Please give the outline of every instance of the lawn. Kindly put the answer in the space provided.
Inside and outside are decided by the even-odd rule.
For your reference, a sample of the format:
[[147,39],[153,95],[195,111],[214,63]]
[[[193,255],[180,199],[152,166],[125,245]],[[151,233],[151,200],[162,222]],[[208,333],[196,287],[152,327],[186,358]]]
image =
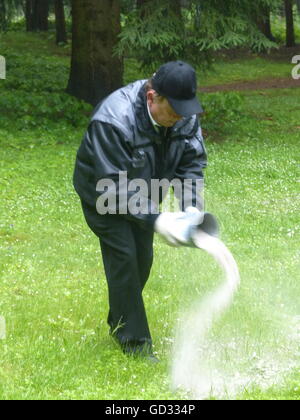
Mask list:
[[[61,117],[47,123],[45,116],[35,127],[31,120],[22,131],[20,122],[26,115],[14,119],[10,113],[6,116],[3,102],[4,118],[0,130],[0,266],[1,273],[0,316],[5,317],[7,330],[6,339],[0,341],[0,399],[12,400],[19,399],[186,399],[188,395],[170,388],[170,370],[176,325],[182,313],[222,281],[222,273],[210,257],[199,251],[186,248],[174,249],[155,238],[155,262],[144,296],[156,352],[162,363],[154,366],[141,360],[124,357],[108,334],[106,319],[108,309],[106,284],[98,242],[84,222],[78,199],[72,187],[72,177],[75,155],[88,120],[85,112],[75,125]],[[209,398],[226,399],[300,399],[300,368],[299,187],[300,175],[299,171],[300,111],[298,89],[270,90],[245,92],[242,113],[232,121],[231,130],[216,140],[213,133],[208,133],[207,146],[210,163],[206,171],[206,207],[218,217],[221,227],[221,237],[234,254],[241,272],[241,285],[231,308],[214,326],[207,339],[207,359],[225,385],[223,393],[212,392]],[[274,63],[267,58],[234,59],[231,64],[225,63],[222,83],[234,81],[242,73],[247,80],[247,69],[254,68],[252,74],[261,66],[267,74],[269,63],[279,76],[287,75],[289,64],[281,61]],[[39,42],[34,38],[48,66],[47,87],[53,67],[67,68],[65,50],[43,48],[53,41],[46,38]],[[12,94],[22,96],[29,86],[12,86],[8,73],[7,81],[0,80],[1,93],[11,100]],[[22,42],[32,40],[23,35],[18,38],[16,52],[12,38],[2,45],[19,60]],[[135,73],[127,63],[126,80],[132,79]],[[206,76],[207,83],[216,83],[217,74]],[[12,58],[11,73],[18,69]],[[36,79],[33,72],[29,83]]]

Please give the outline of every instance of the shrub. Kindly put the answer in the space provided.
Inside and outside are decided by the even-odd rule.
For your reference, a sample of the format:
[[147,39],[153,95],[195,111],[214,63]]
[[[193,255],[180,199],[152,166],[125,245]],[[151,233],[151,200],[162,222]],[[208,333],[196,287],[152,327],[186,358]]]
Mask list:
[[86,125],[92,110],[90,105],[82,101],[80,101],[64,93],[53,93],[49,95],[42,93],[19,92],[14,90],[3,92],[0,98],[0,107],[2,110],[0,117],[0,124],[4,127],[10,127],[13,120],[15,127],[22,129],[36,127],[47,127],[49,123],[62,121],[73,126],[78,127]]
[[202,96],[202,102],[204,110],[204,113],[201,120],[203,129],[209,134],[212,133],[223,133],[229,130],[233,122],[240,120],[243,102],[243,97],[241,94],[234,92],[220,92],[207,94]]
[[90,105],[71,96],[65,93],[69,72],[69,61],[55,57],[45,55],[35,56],[27,52],[23,53],[8,49],[3,50],[2,54],[6,56],[7,70],[7,79],[2,81],[0,101],[0,127],[10,128],[12,124],[18,129],[28,129],[37,127],[46,129],[51,125],[59,122],[76,127],[85,126],[91,113],[92,109]]
[[29,54],[24,54],[13,52],[5,51],[1,53],[6,57],[7,67],[7,78],[4,84],[5,89],[16,89],[28,92],[57,92],[61,91],[66,87],[69,71],[68,65],[47,56],[33,57]]

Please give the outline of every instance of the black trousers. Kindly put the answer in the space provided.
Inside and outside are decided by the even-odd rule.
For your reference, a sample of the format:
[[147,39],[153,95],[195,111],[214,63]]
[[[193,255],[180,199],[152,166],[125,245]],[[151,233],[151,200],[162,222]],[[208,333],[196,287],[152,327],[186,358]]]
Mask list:
[[99,215],[94,208],[82,203],[83,212],[87,223],[91,230],[99,237],[104,267],[108,286],[109,298],[109,308],[108,322],[111,332],[117,339],[125,352],[134,353],[146,350],[151,352],[152,341],[143,300],[142,292],[149,277],[153,261],[153,240],[154,232],[142,229],[138,224],[127,220],[123,217],[118,215]]

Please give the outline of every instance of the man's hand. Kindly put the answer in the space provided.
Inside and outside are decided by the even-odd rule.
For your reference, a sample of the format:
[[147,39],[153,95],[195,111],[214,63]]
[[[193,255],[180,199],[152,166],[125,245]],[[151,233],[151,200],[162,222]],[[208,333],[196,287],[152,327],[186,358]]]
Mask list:
[[174,213],[166,212],[161,214],[157,219],[155,223],[155,231],[161,235],[167,241],[169,245],[177,247],[181,245],[190,245],[192,235],[197,226],[201,224],[203,220],[203,213],[196,208],[191,207],[187,208],[185,212],[178,212]]

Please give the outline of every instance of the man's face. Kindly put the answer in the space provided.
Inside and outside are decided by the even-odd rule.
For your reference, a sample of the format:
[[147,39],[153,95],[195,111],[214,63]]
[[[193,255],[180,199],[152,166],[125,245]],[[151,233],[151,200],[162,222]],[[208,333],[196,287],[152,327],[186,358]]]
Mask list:
[[153,89],[147,92],[147,98],[149,109],[154,120],[160,125],[164,127],[172,127],[179,121],[184,117],[177,114],[172,108],[169,103],[165,97],[162,101],[161,98],[157,97],[156,93]]

